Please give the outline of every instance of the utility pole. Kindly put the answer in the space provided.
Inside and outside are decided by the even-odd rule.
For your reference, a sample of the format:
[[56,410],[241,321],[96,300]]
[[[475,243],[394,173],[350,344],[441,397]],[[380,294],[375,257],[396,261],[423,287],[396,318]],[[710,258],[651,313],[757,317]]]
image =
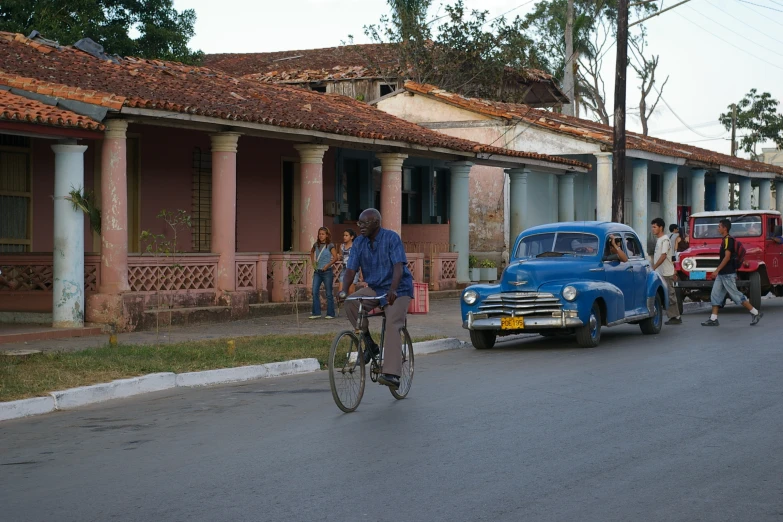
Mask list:
[[614,105],[612,175],[613,182],[612,187],[612,221],[622,223],[624,218],[626,139],[625,127],[626,99],[627,56],[628,40],[628,0],[618,0],[617,48]]
[[[732,104],[732,116],[731,139],[731,156],[734,157],[736,156],[736,132],[737,110],[737,104]],[[733,183],[730,183],[730,203],[729,208],[733,210],[734,208],[735,189]]]
[[565,31],[565,54],[566,60],[564,66],[564,89],[571,102],[563,106],[563,113],[570,116],[575,116],[576,94],[574,72],[574,59],[573,36],[574,14],[574,0],[568,0],[567,5],[567,13]]

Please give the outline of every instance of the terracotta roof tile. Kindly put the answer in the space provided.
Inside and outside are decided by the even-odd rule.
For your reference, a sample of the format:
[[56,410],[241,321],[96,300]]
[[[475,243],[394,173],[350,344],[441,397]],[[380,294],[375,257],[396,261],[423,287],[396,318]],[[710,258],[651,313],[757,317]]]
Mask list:
[[104,125],[90,118],[27,98],[13,94],[9,91],[0,89],[0,121],[6,121],[37,124],[68,128],[74,128],[99,131],[104,129]]
[[[521,120],[554,131],[598,142],[610,148],[613,143],[613,127],[596,122],[533,108],[525,105],[505,103],[466,97],[444,91],[435,86],[408,81],[405,85],[405,89],[415,93],[431,96],[456,106],[482,114],[505,119],[510,121]],[[783,175],[783,168],[760,162],[743,159],[688,145],[642,135],[632,132],[627,132],[627,148],[683,159],[715,168],[720,165],[751,172],[766,172]]]
[[535,159],[559,164],[589,168],[587,164],[572,160],[493,147],[441,134],[387,114],[367,104],[339,95],[325,95],[299,88],[277,84],[269,84],[239,79],[212,69],[156,60],[121,58],[117,63],[97,58],[73,48],[63,47],[44,54],[32,46],[33,41],[22,36],[0,32],[0,83],[38,92],[51,89],[51,95],[117,108],[120,104],[124,107],[155,109],[291,128],[315,130],[333,134],[389,141],[397,141],[432,148]]

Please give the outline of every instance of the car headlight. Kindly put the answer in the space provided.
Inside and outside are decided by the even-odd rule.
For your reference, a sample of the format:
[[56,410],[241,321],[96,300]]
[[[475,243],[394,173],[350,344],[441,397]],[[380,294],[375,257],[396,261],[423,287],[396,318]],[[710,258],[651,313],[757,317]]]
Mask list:
[[578,293],[577,289],[574,287],[569,285],[563,288],[562,293],[563,297],[568,301],[572,301],[577,298]]
[[476,302],[478,298],[478,293],[473,290],[467,290],[463,295],[463,300],[466,304],[471,305],[472,305]]
[[695,260],[694,259],[689,257],[682,260],[681,265],[683,269],[690,272],[691,271],[695,268],[696,264]]

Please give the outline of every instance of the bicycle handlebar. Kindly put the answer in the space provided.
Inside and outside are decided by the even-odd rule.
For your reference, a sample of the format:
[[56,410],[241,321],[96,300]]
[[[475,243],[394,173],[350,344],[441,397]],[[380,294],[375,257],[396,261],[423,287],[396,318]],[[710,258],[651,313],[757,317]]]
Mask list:
[[388,295],[386,294],[381,294],[383,295],[375,296],[363,296],[347,297],[343,300],[360,300],[358,301],[367,300],[379,300],[384,298]]

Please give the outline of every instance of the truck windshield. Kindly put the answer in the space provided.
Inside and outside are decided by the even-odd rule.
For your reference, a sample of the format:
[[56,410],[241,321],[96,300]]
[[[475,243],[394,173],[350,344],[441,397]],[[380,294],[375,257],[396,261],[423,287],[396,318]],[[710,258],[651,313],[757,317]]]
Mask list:
[[521,240],[516,251],[515,258],[530,258],[543,255],[557,257],[565,255],[597,255],[599,243],[596,235],[577,232],[558,232],[556,233],[548,233],[536,234],[525,237]]
[[730,235],[737,238],[748,237],[759,237],[762,233],[762,227],[761,216],[757,215],[747,215],[743,216],[735,216],[731,217],[721,216],[699,217],[694,219],[692,235],[693,239],[700,239],[719,238],[718,225],[719,221],[726,218],[730,219],[732,226],[730,231]]

